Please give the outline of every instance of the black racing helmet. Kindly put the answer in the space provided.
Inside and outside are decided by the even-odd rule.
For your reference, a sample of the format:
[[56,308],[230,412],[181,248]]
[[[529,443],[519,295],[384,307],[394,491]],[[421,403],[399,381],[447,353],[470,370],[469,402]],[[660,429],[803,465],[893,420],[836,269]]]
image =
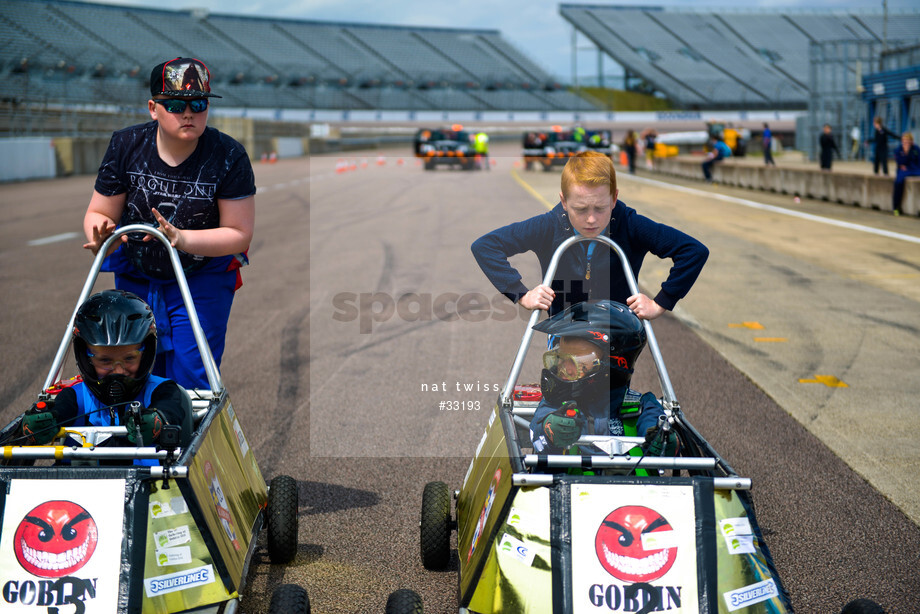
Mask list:
[[583,339],[597,346],[600,358],[596,368],[588,370],[578,379],[573,380],[560,377],[555,368],[544,368],[541,375],[541,388],[544,397],[549,404],[556,406],[566,401],[571,401],[592,403],[600,400],[612,390],[628,385],[631,379],[635,363],[647,343],[646,333],[641,321],[623,304],[609,300],[580,302],[533,326],[535,330],[559,337],[573,337]]
[[[136,397],[150,376],[157,350],[157,332],[154,316],[148,304],[135,294],[121,290],[105,290],[92,296],[81,305],[75,316],[72,343],[76,361],[84,382],[97,398],[108,405],[130,401]],[[139,366],[134,378],[123,374],[108,373],[100,377],[91,361],[88,346],[127,346],[140,344],[142,353]]]

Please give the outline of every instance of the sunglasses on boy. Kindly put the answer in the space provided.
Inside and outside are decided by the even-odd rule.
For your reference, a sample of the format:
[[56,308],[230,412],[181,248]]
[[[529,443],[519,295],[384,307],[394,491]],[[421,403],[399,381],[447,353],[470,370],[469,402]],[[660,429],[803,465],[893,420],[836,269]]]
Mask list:
[[192,113],[200,113],[205,111],[208,107],[208,98],[187,100],[185,99],[172,99],[154,100],[155,103],[161,104],[168,113],[176,114],[183,113],[190,106]]

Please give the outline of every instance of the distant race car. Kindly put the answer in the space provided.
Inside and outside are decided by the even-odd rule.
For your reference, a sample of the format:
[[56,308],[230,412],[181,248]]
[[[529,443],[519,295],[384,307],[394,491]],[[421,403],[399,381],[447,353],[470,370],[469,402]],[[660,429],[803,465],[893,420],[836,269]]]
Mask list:
[[425,170],[433,170],[439,165],[458,167],[464,170],[473,170],[481,167],[481,161],[475,152],[472,135],[458,126],[454,126],[448,129],[421,129],[417,131],[414,140],[414,148],[415,156],[423,161]]
[[565,131],[558,129],[545,132],[528,132],[523,135],[523,158],[525,171],[536,167],[548,171],[565,165],[570,157],[589,148],[583,138],[585,133],[579,135],[574,131]]

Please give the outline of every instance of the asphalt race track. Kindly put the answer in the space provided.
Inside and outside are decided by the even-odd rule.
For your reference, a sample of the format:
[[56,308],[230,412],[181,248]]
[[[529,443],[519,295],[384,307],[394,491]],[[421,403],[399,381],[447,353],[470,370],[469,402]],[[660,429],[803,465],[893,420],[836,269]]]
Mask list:
[[[293,566],[272,566],[263,547],[254,556],[242,608],[248,614],[265,612],[273,588],[292,581],[308,588],[314,613],[382,613],[390,591],[411,587],[423,597],[426,613],[457,612],[457,570],[426,572],[419,561],[418,525],[422,488],[433,479],[459,487],[523,332],[526,317],[492,289],[470,254],[469,244],[487,230],[546,211],[543,200],[555,205],[559,173],[527,172],[516,165],[515,148],[498,146],[491,172],[425,171],[403,149],[257,164],[257,226],[243,285],[235,301],[221,375],[266,479],[288,473],[300,483],[300,547]],[[727,190],[693,182],[679,192],[660,184],[661,177],[643,172],[639,179],[620,176],[620,198],[639,212],[682,229],[708,244],[713,255],[690,296],[653,325],[678,398],[687,417],[741,475],[752,478],[758,518],[795,609],[801,613],[836,613],[850,598],[872,597],[892,613],[916,613],[920,602],[920,507],[916,368],[920,358],[920,245],[897,236],[920,238],[920,221],[825,203],[792,204],[792,197]],[[76,178],[0,185],[3,221],[0,231],[0,407],[4,424],[28,407],[42,385],[92,260],[82,249],[81,223],[94,178]],[[640,280],[653,296],[670,263],[647,259]],[[659,391],[647,351],[633,387]],[[530,286],[540,278],[535,257],[525,254],[514,259]],[[782,207],[816,219],[738,203],[737,198]],[[538,380],[537,350],[525,364],[524,379]],[[705,189],[731,198],[717,201]]]

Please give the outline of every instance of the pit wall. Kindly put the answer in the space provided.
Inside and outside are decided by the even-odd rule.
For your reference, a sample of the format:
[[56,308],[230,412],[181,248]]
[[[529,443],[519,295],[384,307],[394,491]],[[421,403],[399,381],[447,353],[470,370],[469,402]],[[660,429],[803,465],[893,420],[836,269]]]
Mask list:
[[[716,183],[756,190],[787,194],[883,211],[892,211],[892,194],[894,175],[888,177],[842,171],[824,172],[816,168],[776,167],[754,166],[726,160],[713,166],[713,179]],[[701,159],[679,158],[656,158],[656,171],[668,175],[690,179],[703,180]],[[904,214],[917,216],[920,212],[920,177],[911,177],[906,180],[901,210]]]
[[[111,135],[109,131],[96,127],[91,136],[49,136],[0,138],[0,181],[15,181],[50,178],[74,175],[96,174],[109,143]],[[266,160],[274,154],[274,158],[309,156],[314,139],[309,138],[309,126],[259,121],[248,118],[218,116],[209,118],[209,125],[231,136],[244,146],[253,161]],[[116,129],[149,120],[148,116],[138,115],[130,118],[121,118],[125,123],[112,129]]]

